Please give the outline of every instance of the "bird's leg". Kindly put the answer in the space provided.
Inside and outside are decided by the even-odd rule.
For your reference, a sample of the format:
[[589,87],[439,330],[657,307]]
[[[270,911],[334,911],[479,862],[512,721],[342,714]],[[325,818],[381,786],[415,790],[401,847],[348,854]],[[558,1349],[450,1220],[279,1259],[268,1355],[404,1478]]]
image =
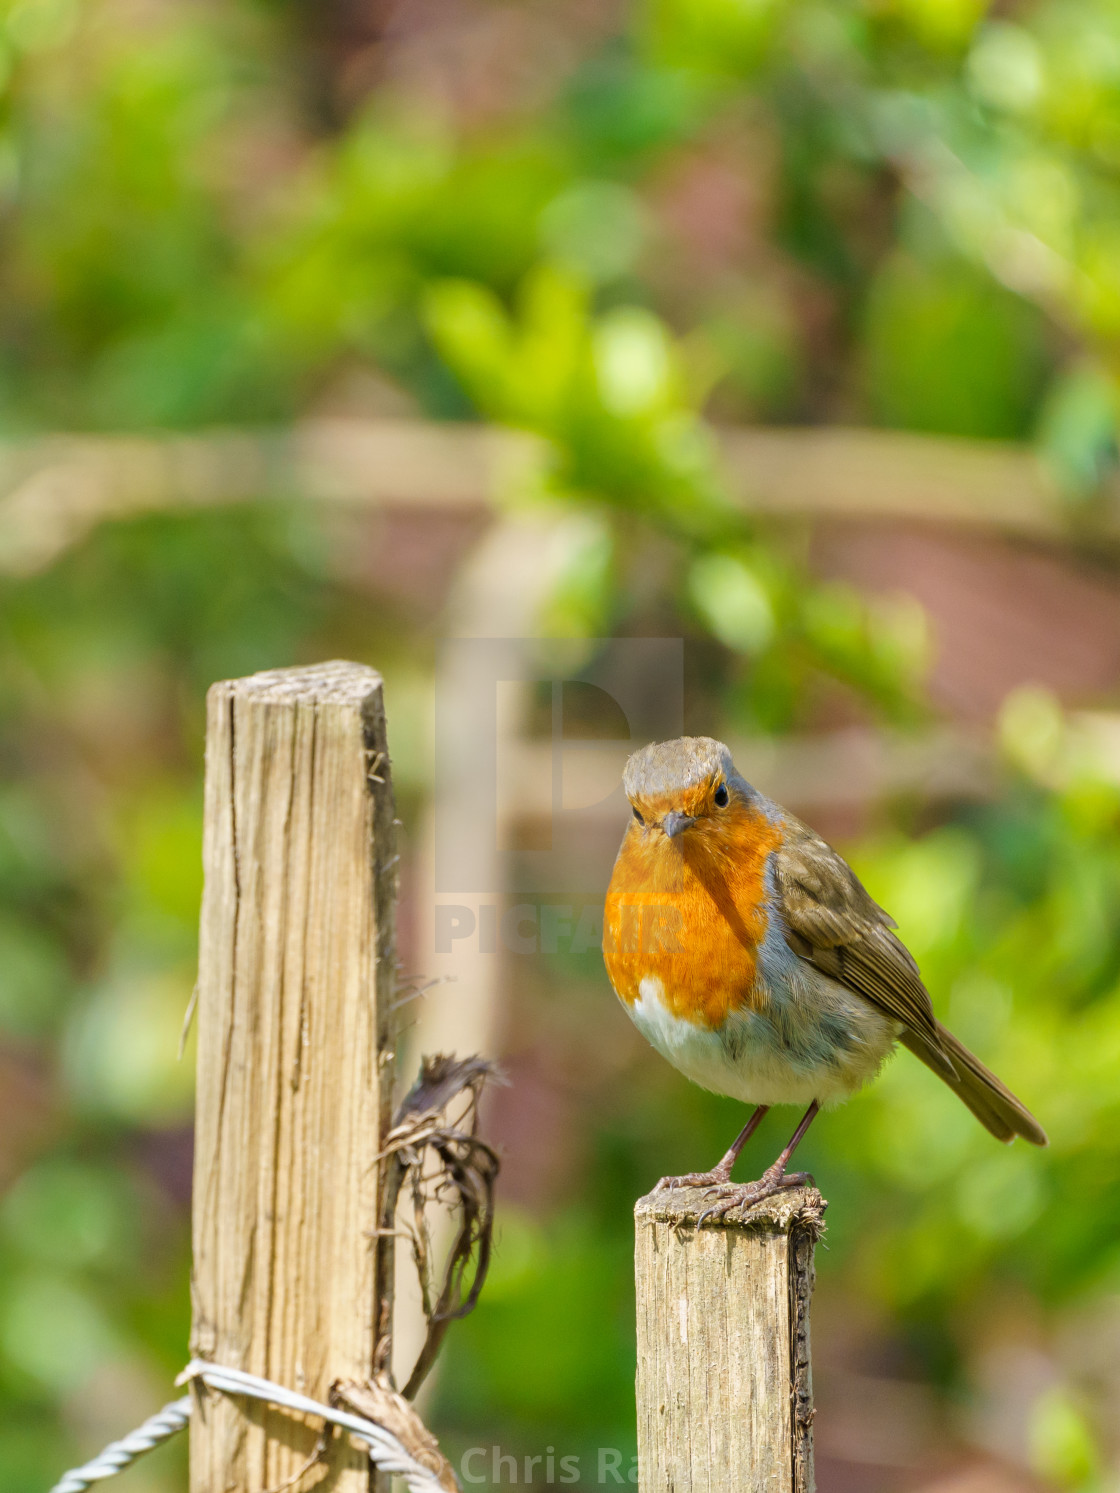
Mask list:
[[721,1217],[733,1208],[750,1206],[782,1189],[801,1185],[812,1180],[808,1173],[787,1174],[786,1169],[795,1150],[819,1111],[819,1102],[814,1100],[801,1120],[788,1144],[776,1160],[756,1182],[734,1185],[726,1182],[713,1188],[718,1194],[718,1200],[703,1212],[697,1222],[699,1228],[708,1216]]
[[676,1187],[721,1185],[729,1182],[731,1170],[741,1151],[767,1112],[769,1107],[760,1105],[755,1110],[719,1163],[708,1172],[662,1177],[655,1186],[654,1192]]

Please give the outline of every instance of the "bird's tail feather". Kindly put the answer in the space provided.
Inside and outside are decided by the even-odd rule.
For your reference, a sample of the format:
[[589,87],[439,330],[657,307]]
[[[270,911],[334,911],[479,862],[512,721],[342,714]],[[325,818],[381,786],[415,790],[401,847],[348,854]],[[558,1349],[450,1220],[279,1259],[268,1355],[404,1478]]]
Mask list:
[[910,1050],[948,1083],[982,1124],[1001,1141],[1009,1142],[1017,1135],[1039,1146],[1048,1145],[1048,1138],[1039,1123],[1015,1095],[941,1024],[937,1023],[937,1032],[943,1050],[951,1060],[957,1079],[955,1086],[927,1055],[921,1042],[905,1030],[900,1039]]

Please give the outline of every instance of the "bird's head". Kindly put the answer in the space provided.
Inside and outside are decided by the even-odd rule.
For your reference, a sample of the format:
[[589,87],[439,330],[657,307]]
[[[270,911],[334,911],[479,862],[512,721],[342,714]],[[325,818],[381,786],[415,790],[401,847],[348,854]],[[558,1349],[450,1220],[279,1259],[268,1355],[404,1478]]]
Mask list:
[[755,792],[737,772],[727,745],[708,737],[683,737],[643,747],[628,759],[622,781],[637,824],[673,839],[693,829],[717,829],[721,819],[750,801]]

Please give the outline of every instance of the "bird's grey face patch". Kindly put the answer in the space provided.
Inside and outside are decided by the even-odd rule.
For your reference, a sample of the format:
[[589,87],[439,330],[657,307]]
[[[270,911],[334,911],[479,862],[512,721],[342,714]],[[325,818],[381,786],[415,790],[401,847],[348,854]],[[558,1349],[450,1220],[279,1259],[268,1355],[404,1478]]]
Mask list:
[[665,742],[651,744],[634,753],[626,764],[623,780],[624,790],[629,798],[652,800],[673,796],[708,783],[717,776],[729,777],[735,773],[729,748],[721,742],[708,737],[683,737]]

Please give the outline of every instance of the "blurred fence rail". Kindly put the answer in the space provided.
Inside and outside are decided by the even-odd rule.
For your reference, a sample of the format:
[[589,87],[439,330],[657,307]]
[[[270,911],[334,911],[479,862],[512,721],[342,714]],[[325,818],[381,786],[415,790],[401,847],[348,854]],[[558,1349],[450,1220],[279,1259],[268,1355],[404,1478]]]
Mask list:
[[[41,570],[102,521],[155,511],[294,498],[349,505],[484,508],[546,468],[547,448],[534,437],[480,425],[334,417],[310,420],[283,431],[224,431],[156,436],[52,435],[0,444],[0,573],[19,574]],[[1120,542],[1120,493],[1111,490],[1076,519],[1053,477],[1032,447],[840,427],[731,429],[719,433],[727,489],[745,511],[773,517],[920,520],[986,529],[1052,542],[1091,538],[1097,542]]]
[[[750,762],[752,781],[776,800],[796,805],[799,810],[859,808],[886,794],[919,793],[924,800],[985,799],[996,790],[998,779],[990,732],[947,726],[906,733],[861,726],[776,737],[736,737],[728,741],[736,762]],[[497,811],[504,822],[549,821],[555,812],[553,755],[556,749],[551,741],[519,739],[509,743]],[[632,741],[569,743],[562,768],[562,793],[613,828],[619,821],[619,804],[608,795],[619,784]]]

